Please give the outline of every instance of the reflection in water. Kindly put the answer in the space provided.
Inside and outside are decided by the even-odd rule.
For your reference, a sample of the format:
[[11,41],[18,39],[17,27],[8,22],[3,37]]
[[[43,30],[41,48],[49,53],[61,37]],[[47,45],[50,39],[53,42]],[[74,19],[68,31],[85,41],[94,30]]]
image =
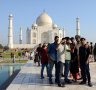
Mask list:
[[0,86],[13,74],[16,70],[20,70],[24,64],[14,64],[12,65],[0,65]]
[[12,75],[14,68],[15,67],[10,66],[9,69],[8,73],[10,77]]

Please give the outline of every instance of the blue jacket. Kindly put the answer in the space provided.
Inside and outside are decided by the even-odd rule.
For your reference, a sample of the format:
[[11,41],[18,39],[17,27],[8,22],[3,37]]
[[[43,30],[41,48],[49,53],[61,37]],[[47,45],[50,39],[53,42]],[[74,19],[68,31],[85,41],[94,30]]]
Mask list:
[[48,54],[53,61],[57,61],[57,52],[56,48],[57,46],[55,42],[53,43],[51,43],[48,47]]

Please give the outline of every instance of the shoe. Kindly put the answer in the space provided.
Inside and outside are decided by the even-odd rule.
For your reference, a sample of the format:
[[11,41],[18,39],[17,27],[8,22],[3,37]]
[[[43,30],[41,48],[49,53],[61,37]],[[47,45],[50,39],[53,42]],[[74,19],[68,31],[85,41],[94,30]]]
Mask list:
[[86,82],[82,81],[78,84],[84,85],[82,84],[86,84]]
[[78,80],[82,80],[82,77],[81,77],[79,78],[78,79]]
[[78,81],[73,79],[72,82],[76,82]]
[[58,84],[58,87],[64,87],[66,86],[62,84]]
[[65,80],[65,83],[69,84],[73,83],[69,80]]
[[44,77],[41,77],[41,79],[44,79]]
[[49,81],[49,84],[53,84],[53,82],[51,81]]
[[65,87],[65,83],[62,83],[62,87]]
[[58,82],[55,78],[55,82],[57,85]]
[[90,87],[92,87],[93,86],[91,82],[89,82],[88,85]]
[[58,83],[58,87],[61,87],[63,85],[59,84]]
[[64,77],[64,74],[61,74],[62,77]]

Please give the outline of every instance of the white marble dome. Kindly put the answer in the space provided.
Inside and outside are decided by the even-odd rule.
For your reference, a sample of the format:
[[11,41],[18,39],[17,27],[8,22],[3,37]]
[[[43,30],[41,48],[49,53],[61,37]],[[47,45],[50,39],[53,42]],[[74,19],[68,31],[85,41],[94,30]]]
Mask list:
[[37,18],[36,23],[38,26],[43,26],[47,25],[52,26],[52,20],[50,16],[45,12],[42,12],[44,13],[40,13],[42,14]]

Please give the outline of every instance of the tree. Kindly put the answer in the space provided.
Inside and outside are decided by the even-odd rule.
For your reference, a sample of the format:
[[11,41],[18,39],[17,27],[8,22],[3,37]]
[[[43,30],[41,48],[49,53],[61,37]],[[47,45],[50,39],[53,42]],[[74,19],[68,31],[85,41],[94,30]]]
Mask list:
[[8,46],[4,46],[4,50],[8,50],[10,48]]
[[0,45],[0,49],[3,49],[3,45],[1,43]]

